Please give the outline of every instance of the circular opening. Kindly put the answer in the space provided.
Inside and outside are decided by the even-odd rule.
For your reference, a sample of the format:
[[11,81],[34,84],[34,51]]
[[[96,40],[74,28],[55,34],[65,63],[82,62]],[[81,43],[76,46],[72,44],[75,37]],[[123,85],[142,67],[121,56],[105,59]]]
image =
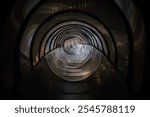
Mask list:
[[87,78],[97,70],[99,66],[101,59],[101,54],[100,50],[96,49],[93,44],[99,43],[100,39],[98,38],[101,38],[96,35],[94,28],[88,25],[88,24],[72,21],[71,21],[64,24],[57,24],[59,25],[54,27],[55,30],[52,29],[51,35],[48,42],[46,46],[47,48],[46,54],[47,58],[48,64],[52,71],[57,75],[66,80],[71,81],[79,81]]

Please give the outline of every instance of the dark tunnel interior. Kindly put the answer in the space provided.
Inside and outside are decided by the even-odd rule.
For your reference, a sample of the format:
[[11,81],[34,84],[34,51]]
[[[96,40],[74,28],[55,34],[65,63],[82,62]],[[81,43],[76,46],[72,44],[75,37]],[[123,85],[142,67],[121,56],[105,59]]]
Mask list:
[[[31,3],[27,0],[19,1],[17,4],[17,0],[5,0],[0,5],[0,15],[1,13],[0,23],[0,99],[5,100],[43,99],[49,100],[60,99],[84,99],[105,100],[109,99],[116,100],[122,100],[126,99],[137,100],[150,100],[149,92],[150,88],[149,82],[150,76],[150,72],[149,68],[150,64],[150,29],[149,8],[147,0],[134,0],[135,4],[130,4],[124,5],[120,4],[119,0],[93,0],[93,3],[89,0],[79,0],[81,1],[70,0],[70,2],[66,2],[66,0],[46,0],[42,1],[38,0],[33,0],[35,5],[39,1],[40,1],[33,9]],[[21,12],[20,9],[24,9]],[[134,5],[136,6],[134,10]]]

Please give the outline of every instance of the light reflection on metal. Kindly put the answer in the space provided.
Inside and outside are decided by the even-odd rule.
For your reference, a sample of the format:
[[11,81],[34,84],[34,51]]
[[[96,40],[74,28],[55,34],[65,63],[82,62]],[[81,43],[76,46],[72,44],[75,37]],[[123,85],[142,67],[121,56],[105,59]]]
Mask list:
[[143,71],[144,65],[144,61],[145,57],[144,59],[145,52],[144,54],[145,48],[145,30],[143,20],[138,8],[136,6],[134,3],[134,1],[130,0],[114,0],[116,3],[120,8],[125,15],[128,20],[129,23],[132,30],[133,40],[133,47],[134,45],[133,49],[134,53],[133,59],[134,63],[133,72],[134,86],[133,86],[135,91],[138,92],[141,87],[141,85],[143,74],[142,69]]
[[[42,71],[40,75],[44,76],[43,80],[48,77],[50,80],[54,78],[59,81],[59,77],[64,78],[60,80],[69,81],[83,81],[90,80],[90,78],[94,79],[101,86],[106,80],[110,78],[110,73],[114,73],[113,75],[124,81],[125,83],[128,78],[128,69],[130,58],[129,54],[132,50],[131,46],[134,45],[134,62],[142,64],[140,56],[143,51],[142,49],[144,44],[144,27],[142,19],[138,10],[135,6],[132,0],[113,0],[118,7],[114,7],[114,4],[108,0],[64,0],[48,0],[42,2],[36,6],[39,1],[26,0],[22,4],[21,0],[13,11],[23,15],[14,16],[12,22],[17,25],[17,29],[19,29],[24,20],[30,12],[30,17],[27,24],[25,25],[24,32],[21,39],[20,54],[20,58],[21,78],[31,78],[31,74],[35,73],[45,65],[44,70],[48,67],[47,73],[41,70]],[[137,73],[141,73],[140,68],[133,65],[135,67],[135,71],[133,74],[137,77],[142,77]],[[121,17],[119,10],[121,10],[122,15],[125,15],[125,17]],[[133,35],[128,36],[130,31],[130,27]],[[135,82],[140,82],[135,77]],[[22,10],[16,10],[20,7],[22,7]],[[133,44],[128,42],[133,41]],[[32,12],[29,11],[34,8]],[[42,75],[44,72],[46,75]],[[29,75],[30,71],[32,73]],[[49,77],[47,75],[48,73]]]
[[[33,63],[34,67],[46,54],[49,66],[52,70],[55,73],[59,76],[66,80],[73,81],[79,81],[89,77],[91,74],[95,73],[99,66],[100,65],[101,57],[100,53],[106,54],[107,57],[108,55],[108,51],[104,41],[104,39],[97,29],[96,29],[90,25],[81,21],[65,21],[53,27],[48,31],[44,37],[41,42],[40,50],[40,54],[33,51]],[[45,24],[41,29],[41,31],[45,30],[47,26],[47,24]],[[75,15],[79,14],[75,12],[72,12],[71,15]],[[81,14],[85,17],[90,18],[89,16],[84,16],[84,14]],[[60,15],[63,20],[64,15]],[[53,20],[51,22],[55,22],[57,21]],[[94,21],[93,17],[91,21]],[[38,44],[34,44],[33,42],[33,46]],[[41,38],[37,35],[39,39]],[[79,17],[77,16],[72,16],[75,17]],[[36,49],[35,47],[32,49]],[[113,59],[110,61],[114,61]],[[104,30],[103,27],[102,30]],[[39,58],[37,57],[40,56]]]
[[[38,24],[33,24],[35,25],[31,25],[29,28],[29,30],[26,30],[24,33],[25,37],[22,38],[26,38],[21,42],[25,45],[27,46],[23,46],[21,50],[22,54],[23,52],[24,54],[27,58],[30,57],[29,53],[30,55],[30,50],[32,39],[34,35],[34,34],[36,31],[38,27]],[[27,40],[29,41],[26,41]]]
[[49,66],[52,70],[55,73],[59,76],[65,79],[65,80],[72,81],[79,81],[84,79],[88,77],[95,72],[98,68],[100,64],[101,60],[101,52],[94,48],[94,47],[87,45],[79,44],[75,44],[70,47],[66,49],[68,50],[64,50],[67,48],[60,48],[56,49],[51,52],[47,54],[47,59]]
[[[100,22],[89,16],[81,13],[71,12],[58,15],[57,16],[50,19],[41,26],[39,24],[44,21],[44,19],[48,18],[50,14],[53,14],[58,12],[62,10],[73,9],[75,8],[69,6],[73,5],[82,6],[86,6],[87,7],[82,9],[87,9],[90,7],[97,7],[96,2],[84,4],[83,5],[67,3],[65,4],[60,3],[62,2],[55,4],[57,3],[46,2],[46,4],[42,4],[37,10],[26,27],[26,30],[30,30],[30,27],[37,24],[38,28],[37,32],[35,33],[33,38],[32,37],[28,38],[26,34],[24,32],[22,42],[27,41],[20,46],[24,46],[25,49],[27,47],[26,43],[28,43],[31,41],[28,39],[32,38],[32,46],[34,46],[27,49],[32,53],[30,57],[26,57],[32,61],[33,66],[37,65],[44,56],[55,49],[63,47],[63,42],[64,44],[65,39],[70,38],[70,36],[75,36],[75,38],[80,38],[85,45],[88,45],[93,47],[97,49],[107,56],[109,61],[114,65],[118,65],[118,67],[117,67],[123,76],[127,71],[125,70],[127,66],[128,58],[128,42],[126,33],[122,32],[117,32],[116,30],[110,29],[111,33],[114,34],[112,38],[107,30]],[[21,52],[25,55],[30,52],[24,51],[21,47]],[[124,44],[120,45],[117,44],[117,43],[121,43],[124,42]],[[118,50],[118,59],[116,55],[116,54]],[[121,49],[116,50],[116,46],[119,48]],[[44,16],[42,17],[37,18],[40,15]],[[123,37],[124,36],[126,38],[120,38],[121,36]],[[91,4],[91,6],[89,5],[87,4]],[[115,25],[114,23],[114,27],[116,27]],[[124,28],[118,28],[122,29],[120,31]],[[115,46],[115,42],[116,40],[116,44]],[[113,22],[112,24],[109,25],[113,25]],[[121,51],[124,50],[124,52]],[[80,21],[77,20],[82,20]]]

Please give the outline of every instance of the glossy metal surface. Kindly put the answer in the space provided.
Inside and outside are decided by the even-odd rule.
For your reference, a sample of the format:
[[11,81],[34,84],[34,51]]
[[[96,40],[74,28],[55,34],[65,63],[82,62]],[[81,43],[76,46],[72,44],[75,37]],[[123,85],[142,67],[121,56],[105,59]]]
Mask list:
[[[12,71],[16,68],[15,72],[18,76],[19,90],[21,90],[21,95],[26,99],[78,99],[122,99],[126,98],[129,89],[131,88],[135,94],[139,92],[141,83],[143,63],[144,43],[144,27],[141,15],[132,0],[64,0],[44,0],[46,1],[38,0],[18,0],[18,1],[11,13],[8,25],[8,30],[9,34],[4,36],[4,44],[9,46],[10,50],[3,50],[11,54],[15,53],[15,57],[10,56],[8,59],[8,66],[6,63],[6,69],[10,69],[11,73],[5,74],[6,79],[5,81],[10,91],[13,86],[13,83],[16,82],[16,76]],[[3,59],[7,58],[7,55],[3,55]],[[11,38],[10,42],[5,41]],[[17,65],[13,64],[14,60]]]

